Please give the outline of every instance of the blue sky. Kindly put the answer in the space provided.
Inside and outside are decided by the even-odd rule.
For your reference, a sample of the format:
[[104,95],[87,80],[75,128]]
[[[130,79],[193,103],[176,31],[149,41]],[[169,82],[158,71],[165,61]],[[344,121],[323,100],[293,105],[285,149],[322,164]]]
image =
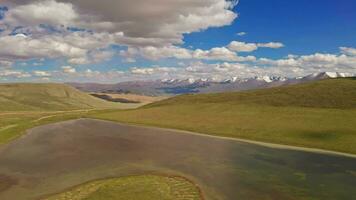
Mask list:
[[176,78],[212,78],[221,79],[234,76],[243,77],[264,75],[299,76],[324,71],[333,71],[356,73],[356,1],[350,0],[300,0],[296,1],[274,0],[244,0],[236,1],[214,0],[189,0],[183,3],[158,0],[149,0],[141,5],[122,0],[115,1],[104,0],[101,5],[93,3],[77,3],[70,0],[61,2],[54,0],[25,0],[5,1],[0,6],[0,46],[0,81],[83,81],[114,82],[141,79]]
[[[282,41],[287,47],[274,51],[259,51],[254,55],[261,56],[272,56],[278,58],[291,54],[297,54],[304,55],[319,52],[335,53],[339,51],[339,46],[356,46],[356,1],[350,0],[342,0],[338,1],[332,0],[302,0],[294,1],[272,0],[260,1],[262,0],[240,0],[239,5],[233,10],[239,14],[239,16],[232,25],[221,28],[211,28],[206,31],[189,34],[185,37],[186,46],[191,45],[198,48],[209,48],[226,44],[233,40],[252,42],[258,41],[262,42],[275,41]],[[239,32],[246,32],[247,35],[240,37],[235,34]]]

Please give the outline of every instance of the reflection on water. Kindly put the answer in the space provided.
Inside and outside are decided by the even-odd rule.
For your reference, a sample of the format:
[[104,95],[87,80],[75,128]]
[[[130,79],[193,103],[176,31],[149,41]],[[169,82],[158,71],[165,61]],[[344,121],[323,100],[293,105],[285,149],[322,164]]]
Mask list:
[[[42,195],[57,192],[74,185],[98,178],[147,173],[172,173],[185,176],[197,182],[202,188],[208,199],[257,199],[261,200],[316,199],[351,199],[356,196],[354,188],[356,184],[356,159],[287,150],[273,149],[245,143],[187,134],[178,133],[171,131],[125,126],[108,122],[89,120],[78,120],[40,127],[32,130],[30,134],[0,149],[0,174],[12,180],[17,180],[17,184],[0,191],[0,199],[35,199]],[[0,179],[0,185],[6,185],[6,179]]]

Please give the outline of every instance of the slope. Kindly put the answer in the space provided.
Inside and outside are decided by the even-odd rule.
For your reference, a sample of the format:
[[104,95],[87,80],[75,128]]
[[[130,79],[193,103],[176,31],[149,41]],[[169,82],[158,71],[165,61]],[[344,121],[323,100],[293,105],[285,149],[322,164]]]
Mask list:
[[214,103],[214,104],[221,103],[232,105],[240,104],[259,105],[282,106],[310,107],[319,108],[339,108],[343,109],[352,108],[356,108],[356,79],[350,78],[342,78],[338,79],[328,79],[309,83],[265,89],[262,89],[242,92],[207,94],[203,94],[195,95],[197,94],[184,95],[162,101],[148,105],[147,107],[152,107],[179,104],[191,104]]
[[116,104],[107,102],[97,98],[91,96],[69,86],[62,84],[42,84],[22,83],[17,84],[0,84],[0,111],[46,111],[69,110],[87,109],[98,108],[114,108],[119,106],[121,104]]
[[244,92],[212,94],[186,95],[180,96],[154,103],[135,110],[106,112],[91,115],[96,118],[122,122],[187,130],[206,134],[282,144],[325,149],[351,153],[356,153],[356,79],[333,79],[298,85]]

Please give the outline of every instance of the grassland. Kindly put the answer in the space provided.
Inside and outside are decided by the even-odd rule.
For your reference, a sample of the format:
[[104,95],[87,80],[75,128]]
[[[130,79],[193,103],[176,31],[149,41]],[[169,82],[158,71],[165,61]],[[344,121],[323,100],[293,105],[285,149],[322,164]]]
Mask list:
[[105,200],[109,199],[122,200],[150,200],[154,199],[167,200],[201,200],[202,198],[200,191],[195,185],[183,178],[179,177],[170,177],[150,175],[146,175],[144,176],[132,176],[128,177],[96,181],[84,184],[76,187],[66,192],[46,198],[44,200]]
[[108,109],[123,109],[135,107],[135,104],[124,104],[108,102],[91,96],[64,84],[40,84],[20,83],[18,84],[0,84],[0,145],[15,139],[24,133],[28,129],[37,126],[54,122],[83,117],[89,112],[95,112],[95,110]]
[[0,145],[5,144],[21,136],[28,129],[38,126],[51,123],[84,117],[91,110],[79,110],[75,111],[67,111],[45,112],[34,111],[12,112],[0,112]]
[[47,111],[80,110],[87,109],[118,108],[123,107],[123,105],[108,102],[91,96],[85,93],[79,91],[69,86],[61,84],[33,84],[28,83],[24,84],[0,84],[0,111]]
[[184,95],[151,104],[135,110],[116,111],[96,113],[90,117],[134,124],[138,124],[186,130],[213,135],[245,139],[282,144],[331,150],[356,154],[356,79],[334,79],[298,85],[245,92],[193,95]]

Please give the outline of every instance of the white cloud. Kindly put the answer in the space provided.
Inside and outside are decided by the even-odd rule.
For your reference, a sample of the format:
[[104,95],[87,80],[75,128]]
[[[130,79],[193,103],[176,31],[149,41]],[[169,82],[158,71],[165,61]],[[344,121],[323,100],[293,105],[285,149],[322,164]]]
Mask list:
[[5,60],[1,60],[0,58],[0,69],[3,68],[11,68],[13,64],[13,62]]
[[344,47],[340,47],[341,52],[344,54],[352,56],[356,56],[356,48]]
[[31,74],[30,74],[26,72],[15,70],[4,70],[0,71],[0,77],[18,78],[27,78],[31,77]]
[[245,57],[239,56],[234,52],[229,49],[225,47],[217,47],[206,51],[198,49],[193,52],[193,58],[205,60],[211,60],[230,61],[236,61],[240,62],[249,61],[254,61],[256,58],[253,56],[249,56]]
[[299,56],[290,56],[289,58],[283,59],[271,60],[273,59],[262,58],[258,60],[258,64],[264,66],[269,66],[267,69],[271,72],[273,71],[279,74],[284,74],[288,76],[303,75],[319,72],[323,72],[328,71],[338,72],[355,73],[356,71],[356,57],[344,55],[344,54],[339,55],[335,54],[329,54],[315,53],[315,54]]
[[46,58],[54,59],[59,58],[67,58],[69,63],[74,64],[84,64],[101,62],[108,59],[114,54],[110,51],[100,50],[108,45],[110,41],[102,41],[101,37],[96,34],[82,33],[69,33],[67,34],[63,35],[51,34],[53,35],[26,36],[22,34],[14,35],[8,35],[0,37],[0,60],[2,59],[10,61],[37,59]]
[[250,52],[255,51],[259,48],[270,48],[275,49],[284,47],[284,44],[283,44],[279,42],[260,43],[248,43],[237,41],[232,41],[228,46],[229,49],[233,51],[240,52]]
[[[186,60],[185,63],[178,64],[174,67],[153,66],[149,67],[134,67],[126,72],[112,70],[104,72],[100,71],[87,70],[82,72],[78,72],[72,67],[68,66],[61,69],[67,73],[60,72],[57,74],[52,73],[52,77],[62,80],[71,81],[87,81],[110,82],[116,82],[134,80],[170,79],[192,79],[196,80],[201,78],[219,81],[232,77],[247,78],[258,76],[284,76],[291,77],[302,76],[314,73],[329,71],[336,72],[342,72],[356,74],[356,57],[343,54],[327,54],[315,53],[315,54],[299,56],[295,55],[280,59],[274,59],[262,58],[249,62],[233,61],[213,63],[205,63],[199,60]],[[211,51],[213,55],[202,55],[206,57],[220,56],[220,52],[224,52],[224,49],[216,49]],[[6,75],[19,76],[26,76],[26,73],[16,72],[7,72]]]
[[[4,0],[9,4],[10,8],[5,17],[4,23],[19,26],[33,26],[41,24],[60,25],[70,26],[84,28],[92,30],[96,32],[109,32],[129,42],[135,42],[140,46],[145,45],[149,42],[156,45],[165,45],[177,43],[182,43],[183,33],[190,33],[206,29],[210,27],[218,27],[231,24],[238,15],[231,10],[238,2],[235,0],[186,0],[182,1],[150,0],[140,1],[138,7],[138,2],[134,1],[120,0],[57,0]],[[118,33],[122,34],[116,35]]]
[[75,68],[71,66],[62,66],[61,68],[63,72],[63,73],[68,74],[73,74],[77,72]]
[[276,49],[284,47],[284,44],[283,44],[279,42],[271,42],[267,43],[258,43],[257,45],[258,47],[271,48]]
[[175,68],[161,67],[142,68],[139,68],[135,67],[130,69],[130,72],[135,75],[151,75],[157,73],[165,73],[173,71],[175,71]]
[[22,25],[31,26],[36,26],[40,24],[65,25],[69,25],[78,18],[77,14],[74,9],[72,4],[68,3],[63,3],[52,0],[44,0],[42,1],[35,1],[29,4],[19,5],[14,7],[10,9],[10,11],[6,13],[4,22],[12,25],[13,26],[24,26]]
[[53,75],[49,72],[47,71],[33,71],[33,74],[38,77],[49,77]]
[[236,52],[234,52],[229,49],[225,47],[216,47],[209,50],[203,50],[199,49],[193,50],[183,48],[174,46],[160,47],[149,46],[142,48],[129,48],[125,51],[121,51],[120,54],[122,56],[126,59],[133,59],[138,56],[142,56],[144,58],[151,60],[157,60],[166,58],[187,59],[213,60],[232,61],[253,61],[257,59],[253,56],[248,56],[246,57],[238,56]]
[[44,58],[42,57],[51,58],[63,56],[68,57],[80,57],[86,55],[86,50],[76,47],[64,42],[56,40],[56,38],[49,37],[45,37],[40,39],[27,37],[9,36],[0,37],[0,58],[4,58],[16,60],[38,58]]
[[95,51],[90,54],[92,58],[92,59],[95,63],[99,63],[100,62],[109,60],[113,57],[114,53],[111,51],[102,51],[98,50],[100,51]]
[[[7,28],[0,36],[0,51],[0,60],[6,59],[12,61],[45,58],[53,59],[66,58],[69,64],[82,65],[104,61],[112,57],[114,53],[103,50],[112,44],[128,46],[129,51],[119,53],[129,62],[136,61],[130,50],[137,48],[143,57],[152,60],[171,57],[179,59],[192,59],[192,52],[174,45],[183,43],[183,34],[199,31],[212,27],[218,27],[231,24],[238,16],[231,9],[236,6],[238,0],[187,0],[181,1],[151,0],[141,1],[138,7],[136,2],[121,0],[105,0],[101,1],[91,0],[7,0],[3,2],[10,8],[5,14],[4,20],[0,20],[0,26]],[[66,27],[76,27],[90,30],[93,32],[69,32]],[[17,36],[7,35],[16,27]]]
[[232,41],[228,46],[229,49],[233,51],[240,52],[251,52],[257,50],[258,48],[257,44],[253,43],[248,43],[236,41]]
[[140,52],[138,53],[144,57],[144,58],[152,60],[158,60],[164,58],[171,58],[173,57],[179,59],[191,59],[192,57],[191,52],[190,50],[174,46],[160,47],[161,48],[151,46],[147,46],[149,47],[140,48],[135,52]]
[[239,36],[244,36],[248,34],[245,32],[240,32],[236,34]]

